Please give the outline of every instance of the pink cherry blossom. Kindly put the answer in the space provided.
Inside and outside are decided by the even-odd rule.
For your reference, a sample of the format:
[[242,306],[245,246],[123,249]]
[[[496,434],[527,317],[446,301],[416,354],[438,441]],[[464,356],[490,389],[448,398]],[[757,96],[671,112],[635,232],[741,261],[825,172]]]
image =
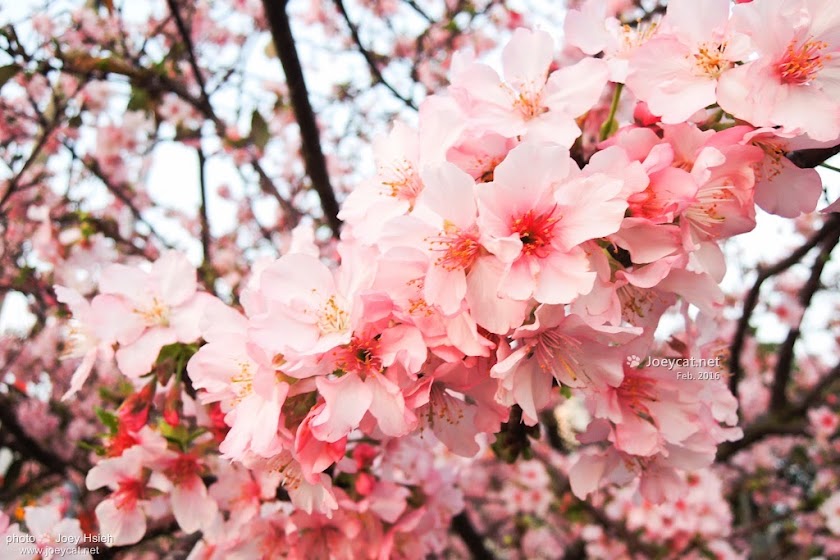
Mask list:
[[453,65],[450,92],[470,117],[468,121],[472,126],[495,132],[507,138],[527,135],[534,139],[551,140],[569,147],[581,132],[574,120],[591,108],[606,83],[607,71],[603,63],[594,59],[585,59],[575,65],[549,73],[554,48],[551,36],[545,32],[517,29],[502,53],[505,81],[501,80],[494,70],[486,65],[459,58]]
[[633,55],[626,84],[640,100],[645,102],[653,113],[661,116],[663,122],[673,124],[688,120],[693,114],[716,102],[716,88],[718,79],[748,54],[746,39],[728,30],[729,0],[715,0],[701,4],[687,0],[672,0],[668,5],[667,12],[656,35],[639,48]]
[[833,76],[837,70],[838,58],[834,55],[840,47],[836,34],[837,14],[828,3],[820,0],[799,0],[792,2],[781,0],[770,0],[739,5],[733,9],[732,27],[749,37],[759,56],[725,74],[721,80],[718,97],[722,108],[757,127],[780,126],[786,132],[805,134],[818,141],[830,141],[840,136],[840,108],[836,101],[838,94]]
[[[496,170],[493,182],[479,192],[479,222],[485,246],[507,265],[499,286],[500,295],[516,300],[526,300],[532,296],[542,303],[568,303],[577,295],[588,293],[594,280],[585,252],[579,245],[586,240],[612,233],[618,229],[627,203],[619,197],[623,183],[611,178],[596,182],[593,177],[575,178],[570,167],[574,165],[563,148],[537,143],[526,143],[516,147]],[[597,222],[588,220],[587,215],[594,212],[604,217]]]
[[192,342],[200,336],[198,323],[209,295],[197,291],[196,272],[184,256],[176,252],[167,252],[152,265],[150,272],[119,264],[112,265],[103,270],[100,285],[101,297],[112,296],[108,304],[113,306],[111,312],[120,318],[116,329],[116,338],[121,345],[116,354],[117,363],[123,373],[131,377],[138,377],[148,372],[162,347],[177,342]]

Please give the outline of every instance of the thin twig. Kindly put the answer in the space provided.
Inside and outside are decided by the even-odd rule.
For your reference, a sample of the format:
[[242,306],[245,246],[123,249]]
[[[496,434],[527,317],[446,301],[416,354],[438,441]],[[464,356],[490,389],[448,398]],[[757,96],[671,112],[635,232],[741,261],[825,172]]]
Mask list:
[[176,0],[167,0],[170,11],[175,20],[176,26],[183,40],[187,52],[188,60],[197,82],[200,88],[201,99],[206,108],[212,112],[212,105],[209,98],[202,73],[198,63],[190,33],[186,26],[179,9]]
[[374,78],[375,82],[384,85],[396,97],[412,110],[417,110],[417,107],[412,100],[404,96],[400,93],[385,79],[380,70],[373,55],[363,44],[360,37],[357,26],[353,23],[348,14],[342,0],[333,0],[336,6],[349,29],[355,44],[367,63]]
[[109,191],[129,209],[135,219],[146,226],[154,237],[166,248],[173,248],[173,245],[166,240],[159,232],[157,232],[153,225],[144,218],[140,210],[126,193],[122,189],[123,187],[128,188],[127,184],[119,186],[113,184],[93,157],[82,158],[76,153],[74,147],[64,140],[63,144],[68,151],[75,157],[82,162],[86,169],[92,173],[98,178]]
[[0,422],[3,432],[10,434],[15,443],[15,449],[28,458],[36,461],[53,473],[65,475],[71,470],[84,471],[65,461],[60,457],[48,449],[41,446],[41,444],[27,434],[21,426],[15,415],[13,402],[5,398],[0,401]]
[[807,436],[807,423],[805,417],[807,411],[825,400],[825,392],[840,379],[840,361],[795,404],[786,406],[782,409],[768,414],[750,424],[744,431],[744,437],[737,441],[725,443],[719,446],[715,461],[719,463],[725,463],[735,454],[770,436],[778,435],[795,436]]
[[[793,366],[794,348],[800,334],[799,325],[791,328],[785,341],[779,350],[775,369],[771,395],[770,407],[772,411],[778,411],[787,405],[786,392]],[[820,280],[823,270],[840,238],[840,227],[821,242],[822,247],[814,262],[809,278],[799,293],[799,303],[804,311],[808,309],[814,296],[820,287]]]
[[762,284],[768,279],[785,271],[797,263],[826,238],[840,230],[840,216],[834,215],[823,224],[822,228],[786,258],[769,267],[758,267],[756,280],[744,301],[743,312],[737,324],[735,333],[730,348],[729,367],[731,374],[729,385],[733,394],[737,395],[737,388],[743,373],[740,361],[749,328],[749,323],[758,301]]
[[429,23],[435,23],[433,19],[413,0],[402,0]]
[[199,170],[200,201],[199,210],[199,216],[201,229],[200,234],[202,249],[203,260],[202,267],[210,266],[211,260],[211,239],[208,216],[207,203],[207,196],[206,173],[205,167],[206,161],[205,154],[200,146],[196,148],[198,158]]

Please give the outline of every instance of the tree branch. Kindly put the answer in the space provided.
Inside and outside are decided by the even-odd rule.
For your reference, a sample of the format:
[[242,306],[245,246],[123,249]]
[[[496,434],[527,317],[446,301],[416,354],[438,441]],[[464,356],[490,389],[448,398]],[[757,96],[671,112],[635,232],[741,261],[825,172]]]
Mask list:
[[198,158],[200,195],[199,216],[201,228],[200,235],[203,259],[202,267],[206,267],[211,266],[211,240],[209,228],[209,223],[207,207],[207,196],[206,173],[205,167],[206,161],[204,153],[200,146],[196,148]]
[[19,171],[8,183],[7,189],[0,198],[0,211],[17,189],[25,173],[36,160],[58,124],[56,120],[52,125],[45,130],[33,148],[29,156]]
[[[800,334],[799,326],[790,329],[789,333],[778,354],[771,394],[770,411],[778,411],[787,405],[786,392],[792,370],[795,344]],[[799,302],[803,310],[807,310],[814,296],[820,287],[820,279],[825,266],[829,259],[834,248],[840,240],[840,228],[837,228],[821,242],[822,248],[815,260],[808,280],[799,293]]]
[[314,112],[310,103],[308,93],[286,10],[287,1],[263,0],[264,9],[271,31],[275,47],[285,74],[294,113],[300,129],[302,152],[306,171],[320,199],[324,216],[335,237],[340,235],[341,222],[338,218],[339,206],[331,185],[320,141],[319,132]]
[[342,0],[333,0],[336,6],[349,29],[357,48],[364,58],[368,65],[375,82],[383,85],[408,107],[413,110],[417,110],[417,106],[409,99],[398,92],[384,77],[378,67],[375,59],[372,53],[364,47],[359,36],[358,29],[349,17]]
[[464,510],[452,519],[451,526],[454,531],[458,534],[465,544],[470,552],[472,558],[479,560],[493,560],[496,556],[485,546],[483,537],[476,531]]
[[4,398],[0,403],[0,423],[3,433],[8,433],[15,441],[15,449],[28,458],[36,461],[51,472],[66,476],[69,470],[79,470],[66,462],[60,457],[42,446],[25,432],[16,418],[12,401]]
[[720,445],[715,460],[719,463],[725,463],[735,454],[762,440],[766,437],[776,435],[807,436],[807,423],[805,417],[808,410],[817,405],[825,399],[824,393],[835,383],[840,380],[840,361],[822,379],[807,392],[796,405],[788,405],[783,409],[767,415],[753,423],[745,429],[743,438],[734,442],[730,442]]
[[[613,520],[602,509],[586,500],[575,499],[575,503],[588,513],[590,517],[608,533],[613,535],[621,540],[633,557],[637,554],[643,554],[645,558],[655,558],[659,555],[656,547],[642,540],[634,533],[620,520]],[[536,450],[533,455],[542,462],[550,479],[553,493],[558,498],[569,492],[570,486],[568,478],[555,466],[544,452]]]
[[813,386],[809,392],[805,395],[797,406],[793,407],[790,413],[791,417],[796,417],[804,415],[809,409],[819,404],[825,397],[823,393],[835,383],[840,380],[840,361],[817,383]]
[[176,26],[183,40],[186,50],[190,66],[195,76],[196,81],[200,88],[200,93],[202,102],[207,110],[212,113],[212,106],[206,88],[205,82],[198,63],[190,33],[189,32],[180,13],[176,0],[167,0],[168,5],[176,24]]
[[112,183],[100,166],[98,162],[93,156],[85,157],[80,157],[71,144],[67,141],[63,141],[63,145],[77,160],[81,161],[85,168],[100,180],[109,192],[110,192],[128,208],[135,219],[139,222],[144,224],[149,230],[150,234],[156,238],[165,248],[173,248],[173,245],[166,240],[159,232],[157,232],[153,225],[144,218],[139,208],[135,205],[130,196],[123,192],[123,188],[130,189],[130,186],[124,184],[119,186]]
[[785,271],[797,263],[824,240],[840,231],[840,215],[834,214],[823,224],[822,228],[786,258],[769,267],[758,267],[756,279],[745,300],[742,314],[738,322],[733,340],[730,346],[729,368],[731,373],[729,384],[730,389],[737,397],[737,388],[743,373],[740,361],[749,328],[749,323],[758,301],[762,284],[768,279]]
[[433,19],[413,0],[402,0],[418,14],[429,23],[431,24],[435,23]]
[[801,168],[814,168],[840,152],[840,143],[839,145],[827,148],[821,148],[795,151],[787,154],[788,159]]

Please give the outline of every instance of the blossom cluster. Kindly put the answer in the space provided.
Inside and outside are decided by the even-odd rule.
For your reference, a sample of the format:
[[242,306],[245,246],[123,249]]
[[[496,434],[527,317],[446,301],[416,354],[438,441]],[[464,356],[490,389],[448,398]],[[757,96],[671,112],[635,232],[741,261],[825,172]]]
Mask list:
[[[492,449],[511,462],[522,452],[509,438],[511,429],[533,427],[560,402],[578,402],[579,448],[567,465],[570,489],[581,500],[607,486],[619,485],[607,512],[683,548],[695,532],[716,541],[727,536],[727,506],[697,488],[717,488],[721,482],[707,471],[721,443],[739,440],[738,405],[724,378],[678,377],[671,367],[646,365],[648,357],[719,363],[722,349],[715,331],[725,300],[719,285],[725,275],[722,241],[754,229],[757,207],[790,218],[815,209],[822,190],[817,172],[796,168],[784,155],[797,148],[834,145],[840,137],[840,97],[833,74],[840,48],[840,16],[825,2],[814,0],[760,0],[738,4],[673,0],[657,25],[624,27],[596,0],[568,13],[562,62],[548,32],[518,28],[501,53],[502,74],[465,52],[454,56],[448,87],[421,103],[417,127],[399,123],[375,144],[376,174],[351,191],[341,207],[342,237],[328,252],[317,246],[306,226],[299,226],[285,255],[256,265],[232,301],[200,289],[195,269],[184,255],[170,250],[153,262],[106,265],[90,301],[71,287],[56,286],[55,295],[72,313],[65,355],[81,359],[65,399],[80,391],[94,369],[107,371],[113,361],[132,386],[116,413],[101,413],[109,432],[85,484],[108,495],[95,509],[99,530],[120,545],[141,541],[149,519],[171,514],[183,532],[203,531],[191,558],[269,557],[279,549],[291,557],[418,558],[444,551],[450,520],[464,508],[459,465]],[[499,493],[509,509],[546,516],[548,475],[531,462],[519,465],[522,484]],[[665,347],[654,336],[666,312],[684,320],[686,337]],[[691,526],[715,512],[721,525]],[[693,508],[698,512],[676,523],[677,512]],[[668,502],[653,518],[645,508]],[[595,548],[601,534],[583,535]]]

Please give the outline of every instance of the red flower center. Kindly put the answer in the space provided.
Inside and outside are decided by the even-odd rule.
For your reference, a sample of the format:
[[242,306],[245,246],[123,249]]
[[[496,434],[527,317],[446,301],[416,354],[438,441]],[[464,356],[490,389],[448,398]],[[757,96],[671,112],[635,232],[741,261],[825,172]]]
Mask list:
[[201,469],[195,456],[187,454],[180,454],[168,467],[166,471],[167,476],[177,485],[181,485],[186,481],[196,476]]
[[439,237],[430,239],[432,250],[444,252],[441,256],[436,259],[435,264],[449,271],[458,270],[464,270],[470,267],[478,257],[480,252],[477,229],[474,227],[469,230],[462,230],[452,225],[447,225]]
[[379,355],[379,340],[375,337],[366,338],[354,337],[349,344],[338,350],[336,364],[339,368],[348,373],[353,373],[362,374],[378,372],[382,370],[382,361]]
[[629,372],[625,370],[625,377],[621,384],[617,390],[619,397],[632,410],[637,414],[643,417],[649,417],[650,413],[647,407],[647,403],[658,400],[655,389],[656,381],[636,372]]
[[825,61],[829,60],[831,56],[821,54],[828,44],[821,41],[808,40],[800,45],[795,40],[788,46],[785,53],[777,65],[777,71],[782,83],[790,85],[803,85],[812,81],[823,67]]
[[106,450],[107,456],[112,457],[120,456],[125,450],[139,443],[139,440],[130,432],[125,428],[120,428],[114,436],[109,441]]
[[523,246],[522,253],[529,256],[534,256],[538,258],[544,258],[548,256],[553,235],[553,231],[560,218],[554,216],[555,207],[549,211],[541,214],[531,210],[512,221],[510,228],[513,232],[517,233]]
[[118,509],[126,509],[131,510],[135,509],[138,500],[143,495],[144,483],[137,479],[125,479],[120,481],[118,489],[114,494],[114,499]]

